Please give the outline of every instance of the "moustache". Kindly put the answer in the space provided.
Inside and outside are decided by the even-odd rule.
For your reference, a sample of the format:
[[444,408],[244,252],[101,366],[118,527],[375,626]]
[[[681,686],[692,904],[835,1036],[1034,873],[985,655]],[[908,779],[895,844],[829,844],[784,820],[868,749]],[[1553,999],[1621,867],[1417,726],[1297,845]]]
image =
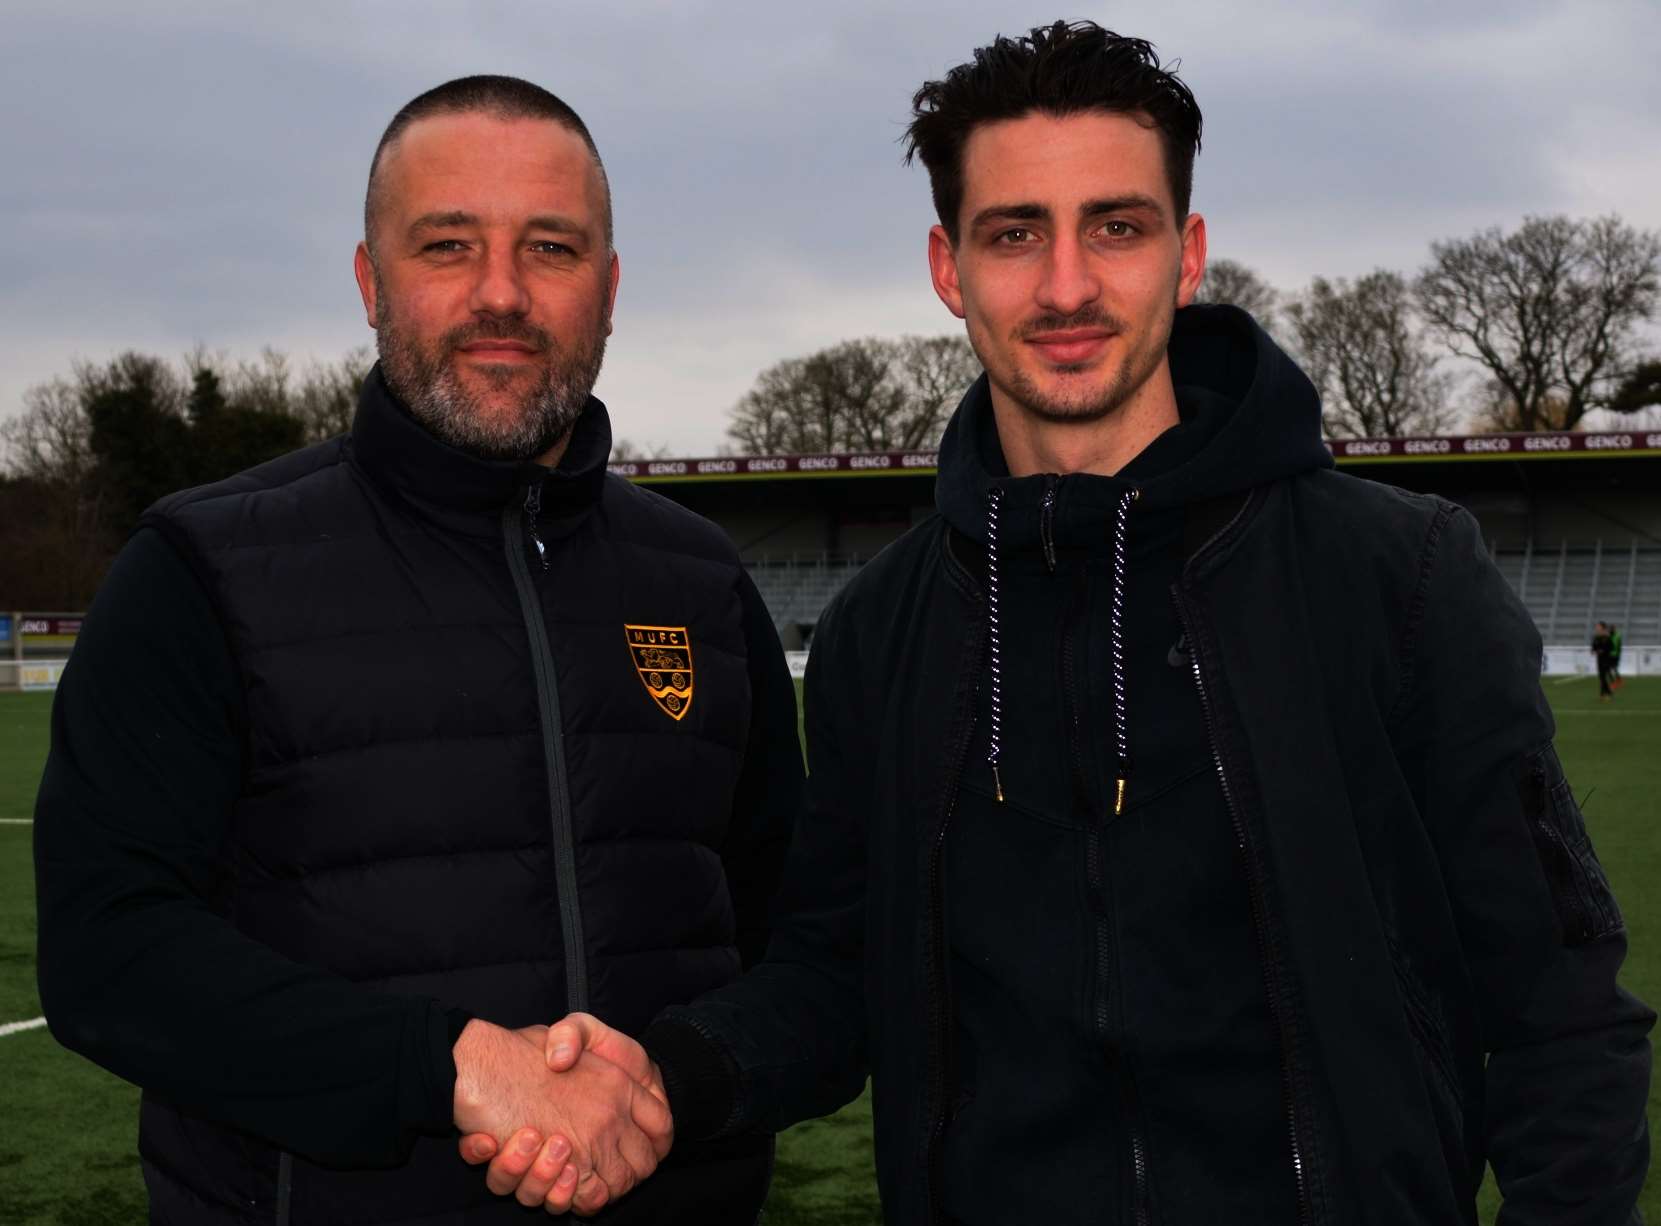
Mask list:
[[500,320],[496,321],[479,321],[452,329],[444,335],[445,349],[454,350],[479,340],[511,340],[530,346],[538,353],[545,352],[553,347],[551,338],[546,331],[522,321]]
[[1022,340],[1035,336],[1084,328],[1100,328],[1120,334],[1128,329],[1125,322],[1098,306],[1090,305],[1068,315],[1044,314],[1025,321],[1014,332],[1013,339]]

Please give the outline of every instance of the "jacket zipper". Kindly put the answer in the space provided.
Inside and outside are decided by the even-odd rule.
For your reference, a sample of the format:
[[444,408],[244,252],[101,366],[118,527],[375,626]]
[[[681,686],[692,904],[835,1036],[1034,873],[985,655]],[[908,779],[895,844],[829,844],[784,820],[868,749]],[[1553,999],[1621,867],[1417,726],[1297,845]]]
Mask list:
[[545,544],[541,538],[538,530],[537,521],[540,513],[541,483],[533,482],[527,488],[524,512],[526,527],[529,537],[536,550],[541,569],[547,572],[548,566]]
[[[977,720],[972,698],[962,734],[948,750],[947,789],[929,848],[926,881],[926,898],[929,911],[927,929],[929,945],[926,972],[930,1031],[934,1037],[933,1061],[928,1071],[930,1102],[925,1152],[925,1175],[929,1217],[936,1223],[945,1222],[941,1191],[944,1135],[947,1124],[946,1086],[947,1057],[951,1044],[946,1006],[945,972],[946,940],[941,874],[944,844],[957,804],[963,773]],[[970,656],[966,663],[970,674],[978,674],[981,663],[979,656],[980,634],[970,636]]]
[[282,1151],[279,1155],[275,1202],[276,1226],[290,1226],[292,1198],[292,1156],[288,1151]]
[[1217,736],[1216,716],[1200,663],[1192,621],[1192,615],[1179,593],[1173,591],[1184,636],[1188,639],[1190,667],[1200,697],[1207,737],[1237,844],[1245,866],[1256,947],[1270,1011],[1280,1039],[1281,1051],[1280,1069],[1283,1104],[1286,1114],[1298,1207],[1298,1222],[1307,1226],[1314,1220],[1291,1073],[1291,1056],[1279,994],[1279,975],[1270,958],[1265,935],[1265,907],[1253,848],[1225,768]]
[[[1099,901],[1095,919],[1096,937],[1096,990],[1094,1017],[1098,1038],[1105,1046],[1109,1040],[1110,1014],[1108,986],[1113,977],[1109,953],[1110,927],[1105,911],[1106,903],[1104,831],[1093,827],[1087,835],[1088,868],[1092,893]],[[1119,1073],[1123,1090],[1122,1098],[1126,1131],[1128,1135],[1132,1180],[1132,1210],[1135,1226],[1149,1226],[1148,1158],[1139,1118],[1139,1102],[1127,1069],[1121,1066]]]
[[[1087,835],[1087,870],[1092,899],[1098,900],[1095,918],[1096,982],[1094,1021],[1099,1041],[1106,1047],[1111,1029],[1109,986],[1114,979],[1110,950],[1112,930],[1106,912],[1105,817],[1101,826],[1092,826]],[[1084,766],[1080,740],[1081,722],[1075,646],[1076,611],[1087,606],[1086,578],[1081,573],[1063,622],[1061,647],[1063,685],[1070,732],[1071,757],[1077,801],[1088,812],[1095,807],[1095,797],[1088,784],[1089,773]],[[1129,1074],[1121,1071],[1125,1124],[1128,1135],[1132,1182],[1132,1212],[1135,1226],[1147,1226],[1150,1221],[1148,1183],[1149,1161],[1139,1119],[1139,1106]],[[1047,560],[1053,572],[1053,512],[1058,478],[1046,474],[1040,517],[1040,531]]]
[[541,499],[541,483],[533,482],[528,486],[522,514],[510,504],[502,511],[505,547],[529,640],[540,714],[548,787],[557,893],[561,916],[568,1011],[588,1011],[589,1005],[581,910],[578,896],[572,819],[555,669],[540,601],[526,558],[525,533],[535,545],[544,572],[547,568],[546,550],[535,525]]
[[[948,1031],[945,1001],[946,989],[942,964],[945,957],[946,935],[940,884],[940,869],[946,832],[955,813],[958,790],[955,781],[930,848],[927,886],[930,912],[928,929],[931,951],[928,970],[929,1022],[935,1041],[934,1058],[929,1073],[930,1093],[933,1100],[932,1116],[927,1137],[927,1159],[926,1176],[930,1191],[930,1217],[935,1222],[944,1222],[941,1199],[944,1133],[947,1125],[946,1093],[947,1055],[951,1038]],[[961,761],[954,771],[954,779],[961,774]]]
[[1132,1201],[1133,1219],[1135,1226],[1150,1226],[1147,1155],[1139,1123],[1139,1100],[1127,1080],[1126,1115],[1131,1144],[1133,1183],[1132,1188]]
[[1056,474],[1048,473],[1043,476],[1043,489],[1040,512],[1040,534],[1043,554],[1048,572],[1053,574],[1057,567],[1057,557],[1054,536],[1054,514],[1058,494],[1059,478]]

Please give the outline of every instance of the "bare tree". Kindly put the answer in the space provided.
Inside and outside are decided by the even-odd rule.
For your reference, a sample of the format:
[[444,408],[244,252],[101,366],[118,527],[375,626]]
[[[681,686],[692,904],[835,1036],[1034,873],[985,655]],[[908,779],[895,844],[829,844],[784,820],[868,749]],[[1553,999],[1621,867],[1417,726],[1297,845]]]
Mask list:
[[741,454],[843,451],[885,451],[922,448],[935,444],[957,399],[981,370],[964,337],[907,337],[896,339],[867,338],[848,341],[803,357],[786,359],[764,370],[731,412],[728,434]]
[[74,381],[59,376],[24,391],[22,412],[0,424],[0,437],[6,444],[5,470],[11,476],[38,480],[79,482],[90,470],[93,462],[90,444],[91,427],[80,390]]
[[1527,218],[1512,234],[1493,228],[1467,239],[1433,243],[1431,264],[1420,273],[1415,286],[1421,313],[1455,352],[1482,364],[1506,397],[1493,424],[1515,430],[1572,429],[1588,411],[1610,404],[1618,378],[1631,366],[1630,350],[1637,325],[1654,317],[1661,292],[1661,234],[1634,229],[1613,215],[1588,221],[1556,216]]
[[364,347],[331,364],[314,364],[297,377],[282,352],[266,348],[257,361],[235,363],[200,346],[177,364],[132,351],[100,363],[76,361],[69,376],[59,376],[24,391],[21,413],[0,424],[0,494],[10,522],[20,526],[0,549],[0,589],[14,599],[76,607],[85,604],[143,506],[169,490],[218,479],[348,427],[373,353]]
[[968,388],[982,373],[981,363],[964,336],[950,335],[933,337],[905,336],[898,341],[900,374],[908,389],[911,408],[905,428],[898,435],[894,449],[905,450],[925,449],[936,445],[948,419]]
[[357,407],[361,388],[375,360],[374,348],[364,345],[353,348],[335,363],[312,363],[301,377],[291,396],[289,411],[303,422],[307,442],[318,442],[344,433],[350,429]]
[[102,486],[94,479],[96,460],[91,447],[91,425],[78,379],[58,377],[23,392],[23,412],[0,425],[0,439],[5,445],[3,473],[0,477],[0,503],[6,506],[8,522],[18,526],[0,545],[0,592],[17,605],[69,609],[83,607],[98,584],[111,551]]
[[1449,425],[1454,415],[1450,404],[1451,376],[1437,369],[1438,359],[1429,349],[1414,313],[1409,286],[1400,273],[1379,269],[1353,282],[1315,278],[1307,292],[1289,304],[1286,313],[1303,365],[1322,395],[1324,419],[1329,433],[1336,436],[1381,437],[1434,432]]
[[291,387],[293,379],[290,360],[286,354],[270,346],[265,346],[256,361],[242,360],[223,374],[227,401],[243,409],[258,412],[289,414],[294,396]]
[[1218,303],[1234,305],[1248,312],[1267,330],[1272,330],[1278,311],[1279,293],[1254,270],[1245,264],[1228,259],[1208,261],[1195,301],[1202,303]]
[[610,454],[611,461],[631,461],[661,459],[670,455],[670,449],[667,445],[659,443],[650,443],[642,444],[625,437],[614,440]]

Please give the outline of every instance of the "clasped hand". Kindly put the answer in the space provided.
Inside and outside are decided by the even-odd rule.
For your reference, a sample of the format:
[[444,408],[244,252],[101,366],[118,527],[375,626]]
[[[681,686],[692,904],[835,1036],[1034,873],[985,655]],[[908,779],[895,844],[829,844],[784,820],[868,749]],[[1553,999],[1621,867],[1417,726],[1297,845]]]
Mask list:
[[462,1160],[475,1165],[488,1162],[486,1185],[498,1195],[512,1194],[525,1206],[543,1205],[550,1213],[592,1214],[651,1174],[673,1144],[673,1124],[658,1070],[638,1043],[587,1014],[575,1013],[553,1027],[531,1026],[515,1032],[474,1019],[463,1032],[455,1047],[457,1071],[454,1110]]

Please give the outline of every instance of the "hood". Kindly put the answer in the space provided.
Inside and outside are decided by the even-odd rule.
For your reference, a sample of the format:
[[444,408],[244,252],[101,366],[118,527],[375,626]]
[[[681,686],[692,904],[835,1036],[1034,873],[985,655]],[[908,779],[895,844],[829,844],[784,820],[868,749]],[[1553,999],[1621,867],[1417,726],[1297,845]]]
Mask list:
[[[1143,508],[1172,507],[1237,492],[1280,478],[1334,463],[1321,437],[1320,398],[1307,376],[1246,312],[1227,304],[1184,307],[1175,314],[1168,358],[1182,421],[1154,440],[1114,478],[1075,473],[1061,478],[1057,508],[1069,505],[1085,519],[1096,519],[1093,510],[1109,515],[1125,487],[1136,486]],[[1011,479],[998,436],[985,374],[965,394],[941,441],[936,506],[955,529],[984,545],[988,491],[995,485],[1005,488],[1005,515],[1017,517],[1037,509],[1042,478]]]
[[1193,306],[1176,312],[1168,353],[1180,420],[1152,441],[1114,477],[1076,473],[1011,478],[1000,446],[986,375],[976,381],[957,408],[941,443],[936,504],[951,526],[983,547],[986,561],[987,645],[985,672],[990,692],[987,760],[998,801],[1005,799],[1001,774],[1005,697],[1002,640],[1003,570],[1008,553],[1040,548],[1053,571],[1058,548],[1109,549],[1112,563],[1109,641],[1113,748],[1116,758],[1113,812],[1123,812],[1132,771],[1123,630],[1134,510],[1175,512],[1190,503],[1244,491],[1272,480],[1334,463],[1320,435],[1320,402],[1312,383],[1246,312],[1231,306]]

